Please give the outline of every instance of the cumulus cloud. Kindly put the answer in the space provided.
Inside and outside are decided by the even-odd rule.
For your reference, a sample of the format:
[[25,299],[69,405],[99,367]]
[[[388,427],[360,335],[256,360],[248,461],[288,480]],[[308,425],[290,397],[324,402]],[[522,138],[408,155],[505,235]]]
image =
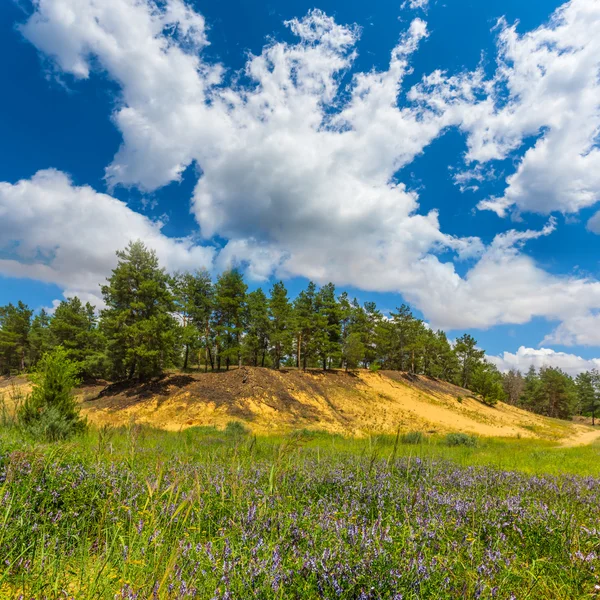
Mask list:
[[586,346],[600,346],[600,314],[596,311],[588,311],[575,308],[574,309],[555,330],[545,337],[542,343],[551,343],[569,346],[579,345]]
[[[23,34],[64,73],[85,79],[101,68],[122,90],[113,117],[124,141],[106,172],[109,185],[133,185],[149,191],[178,179],[184,169],[195,161],[202,172],[190,201],[203,238],[218,236],[229,241],[218,253],[185,240],[167,240],[158,225],[120,205],[127,214],[120,247],[130,238],[148,235],[168,264],[180,267],[210,261],[218,268],[243,263],[253,278],[300,276],[378,291],[399,291],[437,327],[488,327],[498,323],[524,323],[535,315],[561,320],[577,309],[591,311],[600,307],[600,283],[583,279],[550,275],[520,250],[526,240],[552,233],[553,221],[541,231],[504,232],[486,248],[477,237],[454,237],[440,230],[438,211],[420,212],[418,194],[396,179],[396,173],[450,127],[459,127],[468,134],[468,160],[477,163],[471,172],[482,174],[479,164],[508,155],[528,135],[568,132],[568,102],[577,100],[582,140],[589,131],[583,120],[591,115],[590,85],[597,40],[581,27],[587,16],[589,29],[595,29],[594,2],[574,0],[556,13],[549,25],[522,37],[506,24],[501,25],[498,71],[491,81],[482,70],[451,76],[436,71],[411,90],[402,86],[414,52],[428,35],[426,23],[417,17],[399,37],[385,70],[353,73],[349,86],[341,87],[342,78],[352,69],[361,28],[342,25],[318,9],[285,23],[296,37],[295,43],[272,41],[258,54],[249,56],[244,73],[232,74],[203,58],[203,48],[209,43],[203,17],[178,0],[157,3],[147,0],[35,0],[35,11],[22,27]],[[34,256],[35,252],[60,254],[73,242],[57,238],[55,248],[37,230],[20,227],[20,259],[0,264],[2,272],[25,273],[72,286],[78,276],[88,283],[110,265],[88,268],[77,252],[70,252],[70,261],[82,260],[79,266]],[[64,183],[64,195],[98,196],[101,206],[112,206],[108,196]],[[4,185],[4,190],[36,189],[40,197],[45,197],[37,176],[30,181]],[[457,273],[453,260],[469,260],[473,263],[464,278]],[[79,222],[77,232],[94,232],[94,222]],[[99,253],[112,256],[117,241],[113,239]],[[577,183],[579,191],[590,189],[590,174]],[[578,73],[566,80],[569,59]],[[585,205],[578,192],[572,206]],[[568,176],[560,185],[576,185]],[[530,76],[536,85],[524,85]]]
[[[473,72],[449,76],[439,71],[427,77],[413,92],[413,97],[439,111],[444,111],[452,107],[462,112],[460,127],[467,135],[467,162],[478,164],[506,158],[533,138],[535,142],[518,161],[516,171],[507,177],[503,196],[481,200],[478,208],[492,210],[502,217],[509,211],[547,213],[554,211],[573,213],[600,200],[600,149],[597,144],[600,127],[600,5],[596,0],[571,0],[557,9],[548,23],[530,32],[518,34],[518,23],[509,25],[503,18],[498,23],[498,41],[497,68],[492,77],[487,78],[482,67]],[[462,186],[469,177],[465,174],[460,181]],[[478,170],[466,170],[476,175]]]
[[65,296],[79,295],[83,300],[98,303],[99,285],[116,264],[115,250],[124,248],[130,240],[141,239],[156,251],[162,263],[171,270],[190,270],[212,266],[214,249],[195,245],[191,239],[174,239],[161,234],[161,222],[155,222],[129,208],[126,204],[86,186],[75,186],[66,174],[50,169],[37,172],[30,180],[23,180],[14,184],[0,183],[0,249],[6,258],[0,259],[0,272],[8,276],[26,277],[56,284],[65,289]]
[[489,356],[488,359],[497,366],[500,371],[506,372],[512,369],[517,369],[524,373],[532,366],[538,369],[542,367],[552,367],[559,368],[573,376],[585,371],[600,368],[600,359],[596,358],[590,359],[585,359],[574,354],[559,352],[546,348],[535,349],[522,346],[515,353],[505,352],[499,356]]
[[406,0],[401,6],[402,10],[408,8],[412,10],[419,10],[427,11],[429,4],[429,0]]

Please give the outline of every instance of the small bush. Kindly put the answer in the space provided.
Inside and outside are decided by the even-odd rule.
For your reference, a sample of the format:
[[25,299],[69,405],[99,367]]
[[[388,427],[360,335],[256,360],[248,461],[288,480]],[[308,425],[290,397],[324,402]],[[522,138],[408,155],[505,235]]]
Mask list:
[[450,433],[445,436],[444,440],[444,444],[448,446],[462,446],[475,447],[477,444],[477,437],[463,433]]
[[406,444],[420,444],[425,441],[425,437],[422,432],[418,431],[412,431],[404,434],[400,437],[401,443]]
[[236,421],[229,421],[226,426],[225,430],[225,434],[232,437],[240,437],[248,435],[250,432],[248,428],[244,426],[242,422]]
[[459,396],[456,397],[456,400],[460,403],[464,402],[463,401],[463,397],[459,395]]
[[381,368],[381,364],[378,362],[374,362],[369,365],[369,370],[374,373],[378,372]]
[[77,377],[78,369],[78,364],[68,359],[66,350],[60,346],[52,352],[45,354],[41,360],[37,372],[32,375],[33,385],[32,392],[28,395],[19,411],[19,424],[31,435],[35,438],[47,441],[55,441],[68,438],[85,430],[87,425],[85,420],[81,418],[78,405],[72,394],[72,390],[80,382]]

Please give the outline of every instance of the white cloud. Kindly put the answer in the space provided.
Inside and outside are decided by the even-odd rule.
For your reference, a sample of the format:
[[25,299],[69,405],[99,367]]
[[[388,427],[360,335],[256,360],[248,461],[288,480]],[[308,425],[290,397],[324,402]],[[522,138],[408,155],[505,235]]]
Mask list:
[[596,203],[600,198],[600,149],[597,142],[600,122],[600,3],[595,0],[571,0],[556,10],[548,23],[530,32],[519,34],[516,25],[508,25],[502,18],[499,22],[497,69],[492,78],[486,78],[482,69],[452,77],[437,71],[412,93],[414,98],[442,112],[452,107],[462,113],[460,127],[467,135],[468,152],[466,158],[468,162],[482,163],[505,158],[535,135],[538,139],[519,161],[515,172],[507,177],[507,186],[502,196],[481,201],[478,207],[495,211],[502,216],[509,210],[549,213],[553,211],[571,213]]
[[598,211],[589,219],[587,223],[586,228],[593,233],[600,235],[600,211]]
[[163,265],[171,270],[182,269],[190,270],[212,266],[214,249],[195,245],[191,239],[173,239],[161,234],[161,225],[128,208],[126,204],[107,195],[99,193],[87,186],[74,186],[65,173],[50,169],[36,173],[30,180],[23,180],[14,184],[0,183],[0,249],[7,258],[0,259],[0,272],[10,276],[31,278],[56,284],[63,288],[67,297],[77,294],[84,301],[89,300],[98,303],[99,285],[116,264],[115,250],[124,248],[130,240],[140,239],[156,251]]
[[537,369],[544,367],[552,367],[559,368],[573,376],[585,371],[600,368],[600,358],[589,359],[585,359],[579,356],[562,352],[557,352],[551,349],[545,348],[535,349],[522,346],[515,353],[505,352],[500,356],[489,356],[488,359],[497,366],[500,371],[505,372],[511,369],[516,369],[524,373],[533,365]]
[[[298,275],[378,291],[398,291],[415,304],[436,327],[488,327],[498,323],[524,323],[536,315],[561,320],[575,313],[600,308],[600,283],[583,279],[548,274],[520,250],[526,240],[551,233],[553,222],[541,232],[505,232],[486,248],[478,238],[457,238],[441,232],[437,210],[420,214],[417,194],[395,180],[395,174],[449,127],[458,126],[468,134],[468,159],[476,162],[473,173],[483,173],[477,164],[504,157],[526,137],[546,130],[542,138],[555,155],[557,138],[577,128],[579,139],[588,141],[596,81],[589,75],[598,58],[594,2],[574,0],[555,17],[551,25],[520,37],[514,29],[502,24],[499,68],[493,80],[487,80],[481,69],[451,77],[436,71],[411,91],[402,89],[412,54],[428,34],[424,20],[414,19],[391,52],[387,69],[353,74],[351,86],[340,89],[342,76],[352,68],[360,28],[340,25],[318,9],[286,23],[298,39],[296,43],[271,42],[257,55],[249,57],[243,76],[228,74],[222,66],[206,63],[201,52],[208,42],[203,18],[178,0],[158,4],[145,0],[36,0],[34,13],[22,28],[23,34],[63,72],[85,79],[98,67],[119,84],[121,93],[113,118],[124,139],[106,173],[110,185],[134,185],[148,191],[178,179],[185,168],[195,161],[202,171],[192,198],[192,209],[205,239],[215,235],[230,240],[217,256],[187,240],[171,241],[160,233],[160,227],[118,203],[126,214],[119,234],[104,242],[97,221],[64,211],[60,237],[44,238],[41,225],[18,228],[22,262],[0,262],[0,270],[55,281],[70,290],[81,277],[83,290],[91,289],[92,279],[103,276],[115,249],[132,237],[150,238],[169,265],[184,266],[214,259],[217,269],[243,261],[254,278]],[[552,189],[576,186],[576,194],[555,193],[575,206],[585,205],[594,183],[585,163],[584,174],[575,183],[568,172]],[[99,206],[112,206],[108,196],[64,183],[61,194],[92,196]],[[65,227],[96,242],[89,261],[83,244],[64,237]],[[2,189],[34,189],[41,198],[47,183],[35,179]],[[513,201],[523,210],[535,205],[525,183],[520,184],[526,191]],[[475,260],[466,276],[458,276],[452,259]],[[44,218],[42,206],[33,202],[29,222]],[[32,258],[39,250],[59,254],[47,263]],[[552,168],[572,169],[571,159]],[[502,104],[502,87],[511,93]]]
[[401,6],[402,9],[408,8],[412,10],[416,10],[421,9],[419,10],[427,11],[429,4],[429,0],[406,0]]
[[588,346],[600,346],[600,316],[597,312],[578,309],[575,306],[574,309],[553,332],[545,337],[542,343],[551,343],[569,346],[577,345]]

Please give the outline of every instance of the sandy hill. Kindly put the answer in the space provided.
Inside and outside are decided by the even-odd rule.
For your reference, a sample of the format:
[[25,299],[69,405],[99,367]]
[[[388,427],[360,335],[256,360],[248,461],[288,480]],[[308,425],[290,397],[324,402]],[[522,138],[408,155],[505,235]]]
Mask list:
[[[170,374],[152,382],[85,385],[79,390],[82,412],[95,424],[125,425],[133,421],[169,430],[208,425],[223,427],[231,420],[242,421],[258,434],[281,432],[303,428],[318,429],[336,433],[361,436],[376,433],[416,430],[432,433],[459,431],[483,436],[530,437],[557,440],[566,445],[591,442],[600,436],[600,432],[585,425],[545,418],[503,403],[490,407],[477,400],[469,391],[432,378],[393,371],[370,372],[361,370],[351,373],[340,371],[300,371],[293,369],[274,370],[245,367],[219,373]],[[0,380],[0,394],[16,388],[26,392],[29,385],[24,377]]]
[[465,389],[431,378],[392,371],[373,373],[361,370],[354,373],[265,369],[244,367],[221,373],[171,374],[159,380],[143,384],[115,384],[104,387],[93,386],[82,389],[82,408],[89,420],[97,424],[121,425],[134,421],[170,430],[207,425],[222,427],[232,420],[244,421],[255,433],[279,432],[302,428],[320,429],[336,433],[359,435],[414,430],[441,433],[459,431],[486,436],[529,437],[563,440],[567,443],[590,442],[599,434],[589,427],[542,417],[502,403],[494,407],[486,406]]

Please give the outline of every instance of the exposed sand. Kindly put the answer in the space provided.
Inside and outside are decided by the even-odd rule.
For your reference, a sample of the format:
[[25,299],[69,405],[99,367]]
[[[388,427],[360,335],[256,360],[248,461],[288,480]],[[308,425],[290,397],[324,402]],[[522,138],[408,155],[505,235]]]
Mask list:
[[[80,391],[81,411],[93,424],[119,426],[135,422],[173,431],[195,426],[214,426],[222,428],[231,420],[243,421],[257,434],[276,433],[305,428],[357,436],[415,430],[432,433],[465,432],[481,436],[534,438],[557,441],[564,447],[588,444],[600,439],[600,430],[586,425],[546,418],[503,403],[490,407],[477,400],[467,390],[430,378],[389,371],[374,373],[360,370],[355,373],[287,370],[276,371],[258,368],[243,368],[221,373],[174,374],[151,383],[83,386]],[[25,378],[14,378],[9,381],[0,379],[0,394],[16,389],[27,392],[30,386]]]

